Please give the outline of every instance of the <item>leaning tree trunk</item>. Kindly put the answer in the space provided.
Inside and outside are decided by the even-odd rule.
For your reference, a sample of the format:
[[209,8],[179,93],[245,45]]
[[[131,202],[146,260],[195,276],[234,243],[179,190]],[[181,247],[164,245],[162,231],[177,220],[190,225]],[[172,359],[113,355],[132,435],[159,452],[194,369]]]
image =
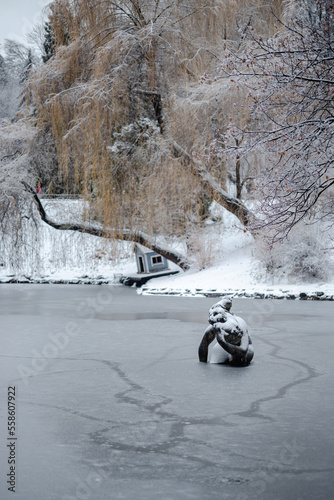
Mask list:
[[[177,265],[184,271],[188,270],[190,266],[183,256],[177,253],[163,247],[151,241],[148,235],[140,231],[132,231],[128,229],[116,230],[116,238],[120,240],[136,242],[151,249]],[[102,227],[94,226],[86,224],[64,223],[60,223],[52,220],[46,213],[38,196],[33,188],[24,181],[21,181],[25,187],[32,195],[38,211],[42,220],[47,224],[56,229],[61,230],[70,230],[90,234],[95,236],[107,238],[110,232]]]
[[241,200],[229,195],[219,184],[203,165],[200,161],[193,157],[174,141],[173,140],[173,145],[175,152],[182,156],[193,168],[195,172],[199,177],[202,185],[205,190],[211,192],[214,199],[217,203],[236,216],[245,227],[249,224],[251,213],[242,202]]

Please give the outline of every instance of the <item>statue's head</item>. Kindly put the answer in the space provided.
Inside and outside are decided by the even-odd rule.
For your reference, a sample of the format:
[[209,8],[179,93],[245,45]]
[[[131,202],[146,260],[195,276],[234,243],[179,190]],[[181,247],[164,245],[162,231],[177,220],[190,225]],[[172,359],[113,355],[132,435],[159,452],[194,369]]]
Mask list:
[[[229,312],[231,308],[232,304],[232,300],[231,297],[223,297],[222,299],[211,307],[209,311],[209,319],[208,319],[210,324],[214,324],[218,322],[220,323],[224,323],[227,321]],[[230,313],[229,315],[233,315],[233,313]]]
[[230,310],[232,306],[232,298],[228,296],[221,298],[220,303],[222,307],[228,311],[230,311]]

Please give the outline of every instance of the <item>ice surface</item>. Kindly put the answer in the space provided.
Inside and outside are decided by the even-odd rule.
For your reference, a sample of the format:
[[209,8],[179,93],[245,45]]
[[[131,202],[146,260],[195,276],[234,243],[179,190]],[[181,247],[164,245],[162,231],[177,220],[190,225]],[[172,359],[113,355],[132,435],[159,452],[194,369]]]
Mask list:
[[[147,297],[138,295],[134,289],[104,286],[0,285],[0,323],[2,340],[0,374],[2,388],[0,402],[1,439],[0,464],[0,498],[22,500],[90,499],[97,500],[220,500],[224,499],[291,500],[328,500],[333,497],[334,421],[332,390],[334,379],[332,360],[334,341],[332,329],[334,315],[332,302],[233,300],[233,310],[247,321],[257,357],[249,367],[241,368],[198,363],[197,348],[207,324],[207,313],[214,300],[206,298]],[[15,495],[7,490],[7,388],[10,384],[16,386],[17,452],[17,479]],[[317,344],[313,341],[315,324],[317,328]]]

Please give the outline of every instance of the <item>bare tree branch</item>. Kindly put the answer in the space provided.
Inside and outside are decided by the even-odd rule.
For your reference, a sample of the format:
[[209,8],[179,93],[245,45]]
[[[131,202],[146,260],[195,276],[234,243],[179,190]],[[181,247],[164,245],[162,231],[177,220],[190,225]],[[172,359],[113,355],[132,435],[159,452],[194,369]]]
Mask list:
[[227,210],[237,216],[241,223],[245,226],[249,225],[250,216],[250,212],[240,199],[235,198],[229,195],[206,169],[200,161],[189,154],[179,145],[173,140],[173,146],[176,152],[184,157],[194,168],[195,173],[199,176],[202,184],[207,190],[211,191],[215,201]]
[[[260,202],[259,211],[262,215],[251,223],[254,229],[267,228],[272,230],[273,240],[284,238],[297,223],[303,220],[321,221],[326,216],[331,225],[334,220],[327,215],[334,206],[333,182],[334,148],[333,136],[334,118],[334,47],[331,39],[334,29],[333,4],[331,0],[309,0],[289,24],[280,23],[285,28],[270,39],[255,34],[250,27],[246,33],[247,45],[245,50],[238,54],[230,52],[222,68],[223,80],[227,78],[237,86],[242,86],[247,92],[247,101],[242,104],[251,110],[251,125],[244,129],[232,124],[214,152],[237,158],[261,158],[262,167],[259,172],[255,188]],[[235,144],[235,137],[244,139],[242,144]]]
[[33,188],[23,180],[22,183],[26,189],[33,197],[37,209],[43,221],[50,226],[58,230],[69,230],[89,234],[95,236],[108,238],[111,232],[115,232],[116,236],[116,239],[138,243],[151,249],[177,265],[184,271],[188,270],[190,266],[189,265],[182,256],[157,244],[152,242],[148,235],[140,231],[132,231],[128,229],[114,230],[106,229],[102,227],[94,226],[86,224],[64,223],[60,223],[53,220],[48,216],[38,196]]

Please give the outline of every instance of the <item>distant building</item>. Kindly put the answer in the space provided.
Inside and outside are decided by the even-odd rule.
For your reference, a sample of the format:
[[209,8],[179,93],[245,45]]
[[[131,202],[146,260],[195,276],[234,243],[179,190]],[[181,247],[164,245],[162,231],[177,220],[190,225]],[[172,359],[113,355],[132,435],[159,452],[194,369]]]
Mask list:
[[141,245],[137,244],[136,243],[135,248],[136,259],[137,265],[138,273],[154,273],[164,271],[169,269],[167,259],[159,254]]

